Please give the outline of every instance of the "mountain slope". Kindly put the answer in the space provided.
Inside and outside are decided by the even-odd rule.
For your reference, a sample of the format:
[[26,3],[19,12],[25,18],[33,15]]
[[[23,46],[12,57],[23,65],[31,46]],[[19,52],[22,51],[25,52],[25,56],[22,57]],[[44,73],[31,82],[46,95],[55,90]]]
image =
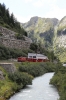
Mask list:
[[66,16],[62,18],[59,23],[56,29],[56,31],[53,44],[55,54],[58,56],[61,62],[66,62]]
[[22,24],[22,27],[28,32],[28,36],[34,41],[32,42],[39,42],[43,44],[43,46],[47,48],[51,46],[52,44],[54,33],[54,29],[55,25],[59,24],[58,23],[58,19],[54,18],[50,19],[52,18],[43,18],[35,16],[36,17],[32,17],[27,23]]
[[27,31],[28,35],[33,41],[34,42],[38,42],[42,44],[43,44],[44,47],[51,50],[54,50],[55,56],[56,54],[57,58],[58,56],[61,62],[66,62],[66,16],[64,17],[59,21],[58,19],[54,18],[43,18],[39,17],[35,16],[37,17],[32,17],[27,23],[23,23],[22,25],[25,30]]

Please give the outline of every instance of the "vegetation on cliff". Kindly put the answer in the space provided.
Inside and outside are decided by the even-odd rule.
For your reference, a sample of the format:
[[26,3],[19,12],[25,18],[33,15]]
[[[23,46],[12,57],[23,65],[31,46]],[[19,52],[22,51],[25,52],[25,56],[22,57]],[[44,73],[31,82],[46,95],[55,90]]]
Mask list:
[[64,16],[60,21],[58,25],[58,35],[61,35],[61,31],[64,29],[66,29],[66,16]]
[[33,50],[29,49],[23,50],[25,49],[13,49],[15,48],[11,49],[13,48],[8,48],[1,45],[0,46],[0,60],[5,60],[13,58],[18,58],[16,57],[22,56],[27,57],[28,52],[32,52],[30,53],[35,52]]
[[60,61],[61,62],[63,63],[66,62],[66,48],[64,48],[56,46],[54,49],[55,49],[54,52],[57,58],[58,57]]
[[53,51],[49,51],[45,48],[39,43],[35,44],[37,43],[31,43],[30,48],[32,50],[37,53],[40,53],[46,55],[49,59],[50,61],[54,61],[54,60],[58,61],[58,58],[55,56]]
[[4,47],[3,45],[0,45],[0,60],[6,60],[14,58],[16,59],[21,56],[26,57],[27,57],[29,52],[32,53],[37,52],[35,53],[40,53],[46,55],[49,59],[51,61],[57,60],[56,61],[58,60],[56,56],[54,55],[53,51],[49,51],[44,48],[39,44],[33,43],[32,42],[29,49],[17,49]]

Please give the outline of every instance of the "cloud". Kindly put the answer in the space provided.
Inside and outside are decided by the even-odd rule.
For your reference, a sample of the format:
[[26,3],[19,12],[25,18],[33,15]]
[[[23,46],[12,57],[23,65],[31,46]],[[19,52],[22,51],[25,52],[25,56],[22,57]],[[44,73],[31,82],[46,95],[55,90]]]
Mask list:
[[45,0],[36,0],[38,1],[34,1],[33,4],[35,7],[39,7],[46,6],[51,4],[55,4],[57,0],[47,0],[49,1]]
[[26,3],[32,2],[34,0],[25,0]]
[[[15,15],[15,13],[14,13],[16,18],[17,18],[18,21],[24,23],[30,20],[31,17],[36,16],[44,17],[49,18],[55,18],[53,17],[60,19],[65,16],[66,12],[66,9],[62,8],[64,9],[59,8],[62,6],[59,7],[58,2],[57,4],[58,0],[24,0],[23,6],[21,3],[21,5],[22,9],[19,7],[21,10],[17,11]],[[20,11],[20,13],[17,13],[18,12]],[[24,5],[25,3],[25,7]]]
[[18,21],[22,23],[24,23],[30,20],[31,16],[32,15],[30,15],[26,17],[24,17],[20,15],[15,15],[17,20]]
[[43,5],[43,0],[39,1],[41,0],[39,0],[33,3],[35,4],[32,4],[36,7],[42,7]]
[[66,9],[62,9],[57,6],[53,6],[51,10],[52,11],[50,11],[44,16],[47,17],[54,18],[54,17],[59,19],[59,20],[64,17],[66,13]]

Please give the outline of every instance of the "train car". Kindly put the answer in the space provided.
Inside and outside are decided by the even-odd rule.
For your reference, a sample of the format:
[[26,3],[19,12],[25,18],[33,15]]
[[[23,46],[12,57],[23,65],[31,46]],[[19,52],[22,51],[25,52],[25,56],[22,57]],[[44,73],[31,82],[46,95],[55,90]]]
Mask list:
[[18,57],[18,62],[27,62],[25,61],[32,62],[45,62],[49,61],[48,57],[44,55],[40,54],[32,53],[28,53],[28,57]]
[[18,62],[26,62],[27,61],[27,57],[18,57]]

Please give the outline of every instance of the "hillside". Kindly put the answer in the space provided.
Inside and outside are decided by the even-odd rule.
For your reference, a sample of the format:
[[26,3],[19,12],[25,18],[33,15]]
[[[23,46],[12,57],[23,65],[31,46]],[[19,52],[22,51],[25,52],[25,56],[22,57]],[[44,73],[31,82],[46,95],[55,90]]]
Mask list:
[[27,32],[22,28],[21,29],[20,22],[19,23],[12,12],[10,15],[9,9],[6,9],[6,5],[5,4],[1,4],[0,2],[0,26],[1,26],[5,27],[11,30],[16,32],[17,34],[17,38],[21,38],[23,35],[27,36]]
[[13,12],[11,15],[8,8],[7,10],[5,4],[1,4],[0,2],[0,60],[8,59],[13,58],[17,58],[19,56],[27,56],[28,51],[31,52],[33,52],[29,49],[31,42],[32,44],[32,40],[31,39],[27,37],[27,32],[22,28],[21,28],[20,24],[16,19],[16,17],[15,19]]
[[28,37],[30,37],[31,38],[33,42],[39,42],[43,44],[43,46],[49,48],[47,47],[51,48],[49,47],[53,45],[52,44],[54,33],[54,28],[58,23],[58,19],[54,18],[50,19],[52,18],[43,18],[35,16],[36,17],[32,17],[27,23],[23,23],[21,24],[23,28],[27,31],[28,35]]
[[58,56],[61,62],[66,62],[66,16],[62,18],[59,23],[55,30],[55,35],[53,45],[55,54]]

